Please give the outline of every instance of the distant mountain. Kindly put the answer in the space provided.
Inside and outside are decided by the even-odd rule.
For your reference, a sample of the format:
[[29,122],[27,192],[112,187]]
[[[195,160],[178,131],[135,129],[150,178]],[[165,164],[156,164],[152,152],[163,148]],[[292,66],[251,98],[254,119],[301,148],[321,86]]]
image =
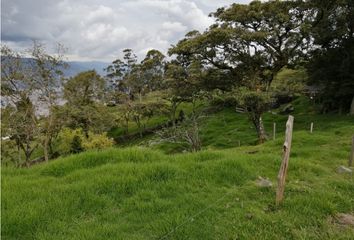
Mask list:
[[[106,69],[109,64],[109,63],[97,61],[67,61],[68,65],[69,65],[67,69],[64,69],[64,76],[67,77],[71,77],[81,72],[91,70],[96,70],[96,72],[102,76],[106,75],[106,74],[104,70],[105,67]],[[30,66],[34,64],[34,59],[30,58],[22,58],[21,60],[24,65]],[[5,57],[0,58],[3,61],[5,61],[9,58]]]
[[64,71],[64,74],[66,77],[70,77],[74,76],[79,73],[85,71],[92,70],[96,70],[96,72],[102,76],[103,76],[106,74],[104,70],[109,64],[109,63],[102,62],[98,61],[91,61],[87,62],[79,61],[70,61],[68,62],[69,66],[67,70],[66,68]]

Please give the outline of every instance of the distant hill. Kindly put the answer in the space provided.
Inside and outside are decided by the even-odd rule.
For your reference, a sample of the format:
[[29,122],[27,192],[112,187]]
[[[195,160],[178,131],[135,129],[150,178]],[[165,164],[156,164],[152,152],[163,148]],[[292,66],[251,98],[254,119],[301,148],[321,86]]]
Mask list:
[[69,64],[69,68],[64,71],[64,75],[68,77],[74,76],[75,75],[83,71],[93,70],[97,70],[95,71],[102,76],[106,75],[105,74],[104,68],[105,68],[110,64],[105,62],[95,61],[84,62],[78,61],[69,61],[68,64]]
[[[67,62],[69,66],[68,68],[64,70],[64,75],[67,77],[71,77],[83,71],[93,70],[97,70],[95,71],[102,76],[106,75],[105,74],[104,68],[106,68],[109,64],[109,63],[97,61],[69,61]],[[23,64],[28,65],[33,64],[34,59],[30,58],[22,58],[22,60]],[[2,61],[6,61],[7,57],[2,57]]]

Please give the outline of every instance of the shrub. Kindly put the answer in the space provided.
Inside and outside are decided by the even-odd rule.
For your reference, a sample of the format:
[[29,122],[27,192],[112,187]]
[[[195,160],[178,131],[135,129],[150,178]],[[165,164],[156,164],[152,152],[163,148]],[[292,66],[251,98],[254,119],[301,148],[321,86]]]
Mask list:
[[66,155],[70,153],[77,153],[85,150],[96,149],[102,149],[107,148],[113,146],[113,140],[107,137],[106,133],[102,134],[95,134],[91,132],[88,133],[88,137],[86,137],[82,129],[75,129],[73,130],[69,128],[63,128],[60,132],[58,137],[57,146],[57,151],[62,155]]
[[[73,130],[69,128],[64,128],[59,132],[58,139],[56,146],[58,151],[60,155],[65,155],[71,153],[72,153],[73,148],[72,150],[74,144],[78,144],[78,142],[77,142],[80,138],[81,143],[80,144],[82,143],[82,139],[86,138],[85,137],[82,130],[81,129],[77,129]],[[75,141],[76,143],[73,142]]]
[[75,135],[72,140],[71,145],[70,143],[71,147],[70,152],[73,153],[79,153],[83,151],[82,142],[81,138],[77,135]]
[[114,142],[112,139],[108,138],[106,133],[102,134],[96,134],[89,132],[89,137],[84,139],[83,144],[83,146],[85,150],[94,149],[102,149],[106,148],[111,147],[113,146]]

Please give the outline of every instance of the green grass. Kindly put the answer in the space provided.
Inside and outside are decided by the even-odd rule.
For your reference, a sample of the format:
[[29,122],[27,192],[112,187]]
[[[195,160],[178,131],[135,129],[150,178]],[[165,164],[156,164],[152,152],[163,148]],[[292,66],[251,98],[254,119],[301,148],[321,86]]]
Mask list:
[[[258,144],[258,139],[254,127],[248,119],[246,114],[238,113],[232,108],[226,108],[221,111],[211,114],[204,114],[199,122],[200,128],[200,136],[203,150],[218,150]],[[314,122],[314,133],[318,132],[337,131],[337,135],[341,135],[342,128],[346,129],[346,126],[354,126],[354,118],[342,115],[318,115],[314,114],[314,106],[306,98],[300,97],[294,101],[295,112],[291,114],[295,116],[294,131],[300,131],[309,132],[311,123]],[[161,140],[156,136],[148,136],[141,139],[135,139],[129,142],[122,144],[118,144],[118,146],[135,146],[137,145],[157,150],[160,150],[166,153],[180,153],[188,149],[188,146],[177,143],[168,143],[164,142],[151,145],[151,140]],[[287,115],[278,114],[278,110],[273,110],[263,115],[264,125],[270,139],[273,137],[273,123],[276,123],[276,139],[283,139],[287,119]],[[188,109],[189,105],[184,105],[183,108]]]
[[[202,123],[202,135],[205,150],[195,153],[168,155],[160,151],[139,147],[109,149],[101,152],[89,152],[58,159],[52,162],[27,169],[2,168],[1,232],[3,239],[189,239],[354,239],[354,228],[344,228],[332,223],[329,219],[337,213],[354,213],[354,181],[351,175],[341,175],[336,173],[336,168],[341,165],[346,165],[350,150],[351,137],[354,132],[354,118],[342,116],[331,116],[309,115],[299,110],[294,113],[295,119],[293,142],[284,202],[280,208],[274,208],[275,188],[263,189],[256,186],[255,181],[258,176],[267,177],[275,184],[280,162],[286,116],[267,113],[264,117],[266,129],[271,130],[273,122],[277,122],[278,130],[277,139],[261,145],[252,145],[256,139],[254,131],[244,115],[235,113],[229,108],[205,119]],[[315,123],[314,133],[310,134],[308,129],[311,121]],[[241,138],[241,147],[237,144]]]
[[[153,118],[147,119],[143,119],[142,123],[145,127],[145,129],[151,128],[164,124],[169,121],[169,120],[166,114],[158,114],[151,117]],[[108,132],[108,136],[112,138],[118,138],[126,134],[124,128],[120,126],[117,126],[113,128]],[[185,114],[189,115],[192,111],[192,104],[187,102],[184,102],[180,104],[179,105],[176,111],[176,116],[177,118],[180,111],[181,110],[183,110]],[[137,125],[134,121],[129,121],[128,126],[129,126],[128,130],[128,134],[134,134],[139,132],[139,129]],[[118,143],[118,145],[125,146],[129,146],[138,144],[145,140],[150,139],[150,137],[147,137],[142,140],[140,139],[134,139],[131,141],[122,143]],[[205,102],[200,101],[196,103],[196,109],[200,111],[201,109],[205,108]],[[112,108],[113,113],[114,112],[119,111],[119,107]],[[148,101],[152,99],[145,99],[146,102],[150,102]]]

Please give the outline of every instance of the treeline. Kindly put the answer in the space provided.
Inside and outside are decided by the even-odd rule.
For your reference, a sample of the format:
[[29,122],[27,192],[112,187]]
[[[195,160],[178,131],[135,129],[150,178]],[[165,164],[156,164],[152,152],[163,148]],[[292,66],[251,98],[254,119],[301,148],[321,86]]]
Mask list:
[[[41,145],[46,162],[59,154],[74,153],[86,149],[112,146],[112,141],[104,134],[115,126],[122,126],[125,135],[129,133],[129,122],[135,122],[141,137],[146,126],[147,121],[157,115],[166,115],[172,127],[168,134],[160,131],[161,135],[168,135],[169,139],[182,138],[192,145],[192,151],[201,149],[198,134],[196,103],[200,101],[236,106],[244,109],[255,128],[260,143],[264,142],[267,138],[262,119],[263,113],[275,106],[283,99],[291,99],[295,94],[302,93],[307,89],[312,89],[312,96],[321,107],[321,112],[354,113],[354,2],[350,0],[310,0],[306,1],[254,1],[249,4],[233,4],[226,8],[221,8],[210,14],[217,21],[204,32],[192,31],[170,48],[166,56],[157,50],[150,50],[140,63],[132,49],[123,50],[123,58],[115,60],[105,69],[108,75],[101,77],[94,71],[83,72],[72,78],[64,79],[62,70],[66,68],[61,47],[55,55],[48,55],[42,45],[35,43],[30,55],[35,61],[29,66],[20,63],[21,55],[5,46],[1,48],[2,57],[2,94],[12,103],[3,111],[2,136],[10,136],[18,151],[23,153],[25,162],[29,162],[34,151]],[[33,98],[34,92],[49,110],[46,116],[38,117],[35,113]],[[184,102],[189,102],[192,107],[190,114],[186,117],[183,111],[178,112],[178,106]],[[182,132],[176,118],[183,119],[188,118]],[[62,106],[57,103],[64,98],[66,103]]]

